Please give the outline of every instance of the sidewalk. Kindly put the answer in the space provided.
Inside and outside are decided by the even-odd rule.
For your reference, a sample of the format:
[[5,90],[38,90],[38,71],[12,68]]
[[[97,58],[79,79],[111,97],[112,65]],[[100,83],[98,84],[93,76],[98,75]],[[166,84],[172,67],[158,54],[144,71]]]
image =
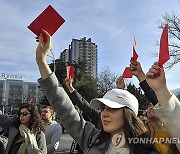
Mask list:
[[56,153],[57,154],[69,154],[70,148],[73,141],[73,140],[69,134],[65,133],[63,133],[60,140],[60,144]]

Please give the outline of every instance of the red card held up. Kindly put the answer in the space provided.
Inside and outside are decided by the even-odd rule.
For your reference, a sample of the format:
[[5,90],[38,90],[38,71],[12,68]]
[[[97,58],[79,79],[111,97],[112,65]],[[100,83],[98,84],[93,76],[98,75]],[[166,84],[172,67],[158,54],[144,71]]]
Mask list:
[[[55,33],[58,29],[65,21],[57,12],[50,4],[35,20],[31,23],[28,27],[32,32],[38,36],[42,33],[42,29],[46,30],[51,36]],[[43,38],[44,38],[43,42],[45,43],[47,40],[47,39],[43,33]]]
[[132,74],[130,70],[130,67],[126,67],[123,73],[122,77],[125,78],[132,78],[133,75]]
[[170,58],[169,54],[168,41],[168,23],[164,28],[161,36],[160,43],[159,59],[159,63],[161,67],[166,61],[168,61]]
[[134,37],[133,44],[133,57],[132,57],[134,61],[137,61],[138,55],[136,51],[136,41]]
[[74,78],[74,66],[68,66],[66,67],[67,73],[67,78],[70,79]]

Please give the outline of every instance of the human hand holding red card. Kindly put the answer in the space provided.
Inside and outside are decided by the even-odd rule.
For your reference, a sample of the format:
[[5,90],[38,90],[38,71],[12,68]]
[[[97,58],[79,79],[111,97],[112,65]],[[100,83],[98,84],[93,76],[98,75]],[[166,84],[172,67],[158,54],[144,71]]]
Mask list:
[[159,64],[161,68],[163,64],[170,59],[169,53],[168,42],[168,23],[164,28],[161,36],[160,43],[159,59]]
[[66,67],[67,73],[67,79],[73,79],[74,77],[74,66],[68,66]]
[[[42,32],[42,29],[46,30],[51,36],[57,31],[57,30],[65,21],[56,11],[50,4],[35,20],[31,23],[28,27],[31,31],[39,37],[39,36]],[[44,38],[43,42],[46,43],[47,40],[45,35],[43,33],[43,38]]]
[[138,57],[138,55],[136,51],[136,41],[134,37],[133,44],[133,55],[132,59],[136,62]]
[[[122,77],[125,78],[132,78],[133,75],[132,74],[130,70],[130,67],[126,67],[123,73]],[[133,59],[136,63],[138,56],[138,55],[136,51],[136,41],[134,37],[133,44],[133,57],[130,59]]]
[[130,67],[126,67],[123,73],[122,77],[125,78],[132,78],[133,75],[132,74],[130,70]]

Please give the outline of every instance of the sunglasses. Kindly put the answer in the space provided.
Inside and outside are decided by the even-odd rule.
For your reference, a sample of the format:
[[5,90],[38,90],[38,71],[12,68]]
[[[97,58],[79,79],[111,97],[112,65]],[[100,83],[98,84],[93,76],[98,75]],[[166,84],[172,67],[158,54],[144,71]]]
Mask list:
[[48,113],[48,110],[42,110],[41,113]]
[[19,118],[22,114],[22,116],[27,116],[27,115],[32,113],[29,112],[20,112],[19,114]]

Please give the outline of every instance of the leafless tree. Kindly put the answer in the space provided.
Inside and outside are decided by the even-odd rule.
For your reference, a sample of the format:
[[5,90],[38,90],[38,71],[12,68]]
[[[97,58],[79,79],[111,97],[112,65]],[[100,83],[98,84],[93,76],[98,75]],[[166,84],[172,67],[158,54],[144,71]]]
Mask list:
[[180,20],[179,16],[174,13],[168,14],[166,13],[163,17],[163,21],[160,22],[160,24],[159,28],[163,29],[165,25],[168,24],[169,28],[169,48],[171,59],[166,65],[166,68],[171,68],[176,64],[180,62]]
[[101,95],[104,95],[107,91],[112,89],[116,87],[116,83],[117,75],[114,74],[116,73],[112,73],[110,69],[108,68],[110,67],[104,67],[100,73],[99,72],[98,83],[98,89]]

